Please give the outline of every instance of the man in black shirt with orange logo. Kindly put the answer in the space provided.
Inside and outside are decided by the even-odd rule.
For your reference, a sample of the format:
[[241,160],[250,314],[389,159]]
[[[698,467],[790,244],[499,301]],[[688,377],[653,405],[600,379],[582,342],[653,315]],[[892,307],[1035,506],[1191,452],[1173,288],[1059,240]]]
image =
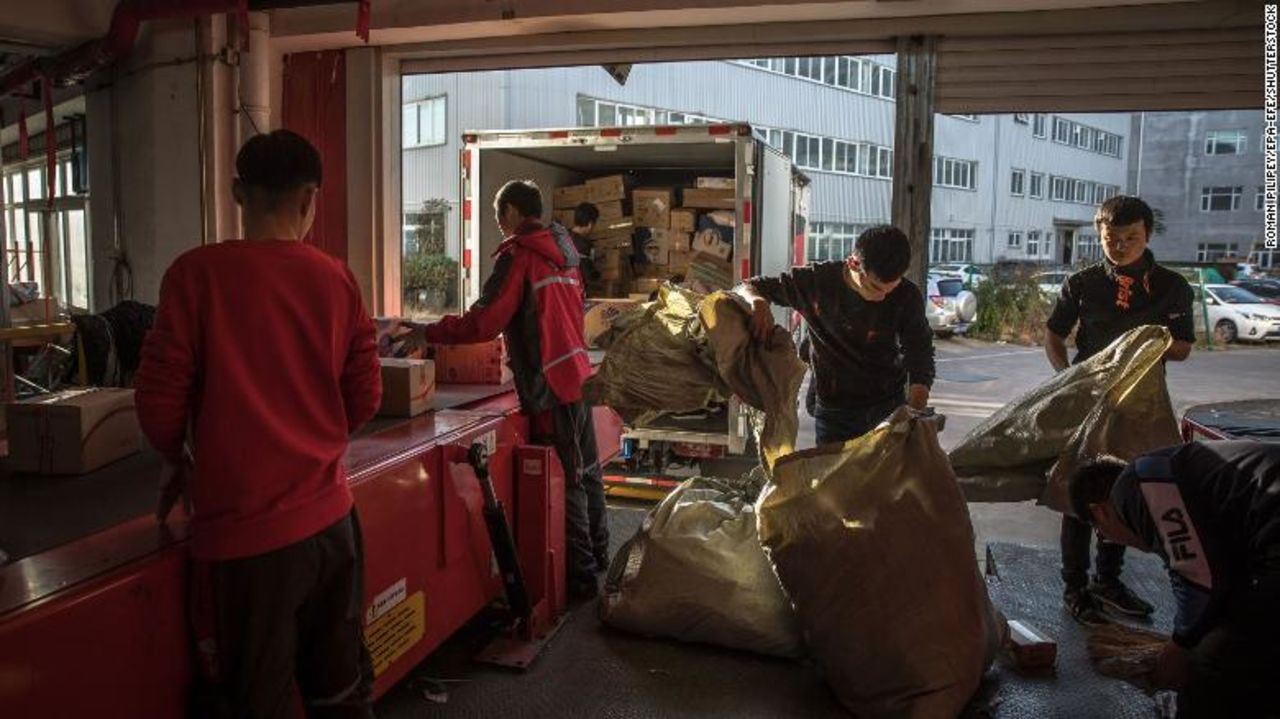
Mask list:
[[[1147,247],[1155,218],[1150,207],[1138,197],[1118,196],[1108,199],[1097,211],[1094,223],[1101,237],[1104,260],[1072,274],[1064,284],[1047,326],[1046,355],[1056,371],[1068,368],[1066,339],[1075,329],[1077,351],[1072,363],[1079,363],[1099,352],[1128,331],[1144,325],[1167,326],[1175,340],[1164,358],[1180,362],[1189,356],[1194,339],[1191,286],[1180,274],[1158,265]],[[1061,544],[1063,559],[1064,601],[1076,621],[1089,625],[1104,623],[1101,606],[1129,616],[1148,616],[1153,607],[1136,595],[1119,580],[1125,547],[1099,538],[1094,577],[1089,582],[1089,552],[1093,531],[1087,523],[1063,514]]]

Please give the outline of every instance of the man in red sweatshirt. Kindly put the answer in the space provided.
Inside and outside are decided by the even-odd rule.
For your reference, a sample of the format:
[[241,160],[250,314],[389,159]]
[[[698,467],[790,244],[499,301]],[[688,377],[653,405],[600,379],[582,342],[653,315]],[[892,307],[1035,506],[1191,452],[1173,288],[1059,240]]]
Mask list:
[[463,315],[446,317],[433,324],[416,326],[419,341],[436,344],[469,344],[491,340],[504,333],[521,408],[530,415],[534,442],[554,446],[566,476],[567,577],[570,593],[579,599],[597,594],[596,574],[608,566],[607,515],[590,408],[582,400],[582,387],[591,372],[583,330],[584,291],[579,270],[579,256],[567,231],[557,224],[549,228],[542,225],[543,201],[538,187],[531,181],[511,181],[498,190],[494,207],[504,239],[496,251],[494,267],[478,301]]
[[[322,172],[319,153],[300,135],[281,130],[249,139],[237,154],[234,197],[242,207],[246,239],[202,247],[181,255],[164,275],[155,325],[146,338],[135,383],[138,414],[144,432],[165,461],[167,479],[157,516],[163,522],[178,495],[189,490],[193,622],[209,694],[231,717],[294,717],[296,685],[308,717],[372,717],[370,666],[362,638],[362,561],[359,529],[342,464],[350,433],[373,417],[382,395],[374,326],[364,308],[357,283],[344,263],[301,241],[312,225]],[[187,449],[194,454],[194,467],[182,461]]]

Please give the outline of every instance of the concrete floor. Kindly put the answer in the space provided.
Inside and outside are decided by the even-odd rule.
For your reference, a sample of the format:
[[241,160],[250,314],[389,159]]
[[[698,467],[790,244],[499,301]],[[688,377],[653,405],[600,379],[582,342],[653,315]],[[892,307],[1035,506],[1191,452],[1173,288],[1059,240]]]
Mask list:
[[[470,660],[491,634],[481,621],[458,634],[378,703],[380,717],[655,717],[847,717],[811,666],[716,648],[627,635],[601,626],[591,605],[577,606],[557,639],[526,674],[487,669]],[[1055,676],[1022,676],[1000,660],[965,716],[1013,719],[1049,717],[1155,717],[1153,701],[1129,685],[1096,674],[1084,654],[1085,632],[1062,611],[1058,575],[1058,514],[1030,504],[973,504],[969,507],[981,545],[990,544],[999,576],[987,579],[992,599],[1008,616],[1029,620],[1059,642],[1059,662]],[[949,418],[942,443],[949,448],[990,413],[1050,376],[1041,350],[954,339],[937,343],[939,375],[932,403]],[[1189,362],[1170,367],[1170,390],[1177,411],[1201,402],[1280,396],[1280,347],[1197,352]],[[1153,628],[1168,632],[1172,606],[1162,568],[1153,557],[1130,555],[1124,573],[1131,586],[1158,605]],[[615,547],[633,534],[645,511],[621,502],[610,510]],[[801,411],[800,447],[813,445],[813,420]],[[444,704],[424,699],[424,688],[445,689],[449,695]],[[426,678],[450,680],[431,686]]]

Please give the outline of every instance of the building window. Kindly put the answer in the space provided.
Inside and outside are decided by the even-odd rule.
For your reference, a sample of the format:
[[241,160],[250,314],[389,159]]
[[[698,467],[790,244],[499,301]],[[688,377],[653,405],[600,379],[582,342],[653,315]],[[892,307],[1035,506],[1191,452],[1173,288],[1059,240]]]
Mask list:
[[1058,143],[1072,146],[1083,150],[1114,157],[1120,157],[1121,145],[1121,139],[1119,135],[1078,123],[1055,115],[1053,119],[1053,140]]
[[1255,197],[1255,210],[1260,211],[1264,210],[1265,204],[1265,195],[1264,188],[1259,187]]
[[1208,132],[1206,139],[1205,150],[1205,155],[1236,155],[1244,153],[1246,145],[1246,133],[1242,130],[1216,130]]
[[958,189],[976,190],[976,161],[941,157],[935,157],[935,173],[934,182],[935,186]]
[[75,309],[89,310],[88,196],[77,193],[73,180],[76,175],[71,154],[62,152],[55,167],[54,199],[51,211],[47,196],[46,169],[42,159],[36,163],[8,168],[0,181],[3,187],[5,231],[9,265],[5,270],[9,283],[30,283],[37,287],[41,297],[52,297]]
[[446,143],[446,108],[447,98],[442,96],[405,104],[403,108],[402,125],[403,145],[404,149],[442,145]]
[[829,86],[890,100],[894,99],[896,71],[892,68],[868,58],[852,56],[826,56],[820,57],[756,59],[731,61],[738,64],[778,74],[786,75]]
[[1017,249],[1022,247],[1023,233],[1020,231],[1012,231],[1008,233],[1007,242],[1007,247],[1013,249]]
[[1025,189],[1025,170],[1019,169],[1012,169],[1011,176],[1010,191],[1012,195],[1019,196],[1023,196]]
[[887,147],[833,138],[819,137],[787,130],[767,128],[756,126],[755,131],[758,136],[793,160],[798,168],[882,179],[892,179],[892,150]]
[[1075,248],[1075,254],[1077,261],[1092,261],[1100,259],[1102,256],[1101,244],[1097,235],[1087,234],[1078,234],[1076,239]]
[[1249,258],[1249,262],[1260,268],[1269,269],[1280,268],[1280,249],[1256,249],[1251,252]]
[[1027,233],[1027,239],[1026,254],[1030,257],[1039,257],[1039,243],[1041,232],[1032,230]]
[[1036,113],[1033,117],[1033,136],[1037,138],[1047,138],[1047,133],[1046,129],[1047,123],[1047,115],[1042,113]]
[[1202,189],[1201,212],[1215,211],[1233,211],[1239,209],[1243,188],[1239,186],[1229,187],[1206,187]]
[[1025,113],[1013,113],[1013,122],[1017,124],[1028,125],[1030,121],[1029,118],[1029,114]]
[[862,224],[827,222],[815,222],[810,225],[807,241],[806,256],[808,261],[844,260],[853,253],[856,239],[860,233],[872,226],[868,224]]
[[[595,127],[663,125],[699,125],[723,123],[724,120],[695,113],[626,104],[584,96],[578,96],[578,124],[582,126]],[[756,133],[763,138],[763,128],[755,128]]]
[[971,229],[934,228],[931,232],[931,242],[930,263],[958,262],[968,262],[972,260],[975,231]]
[[1029,196],[1033,198],[1040,199],[1044,198],[1044,173],[1030,173],[1029,188]]
[[1197,248],[1197,262],[1212,262],[1224,258],[1237,256],[1238,250],[1238,245],[1233,243],[1200,243]]

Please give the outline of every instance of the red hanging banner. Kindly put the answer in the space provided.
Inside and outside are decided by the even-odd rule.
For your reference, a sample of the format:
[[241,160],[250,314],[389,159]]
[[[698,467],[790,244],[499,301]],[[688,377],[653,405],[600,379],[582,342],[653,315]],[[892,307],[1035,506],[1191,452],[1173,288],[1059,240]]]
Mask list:
[[356,31],[357,36],[367,44],[369,42],[370,26],[370,22],[371,0],[358,0]]
[[49,77],[44,77],[41,82],[43,95],[45,118],[45,129],[44,133],[45,143],[47,204],[49,208],[53,208],[57,184],[56,168],[57,164],[56,154],[57,146],[57,136],[53,108],[53,89]]
[[25,98],[19,97],[19,104],[18,128],[19,142],[19,160],[24,161],[28,159],[29,155],[29,134],[26,119]]

